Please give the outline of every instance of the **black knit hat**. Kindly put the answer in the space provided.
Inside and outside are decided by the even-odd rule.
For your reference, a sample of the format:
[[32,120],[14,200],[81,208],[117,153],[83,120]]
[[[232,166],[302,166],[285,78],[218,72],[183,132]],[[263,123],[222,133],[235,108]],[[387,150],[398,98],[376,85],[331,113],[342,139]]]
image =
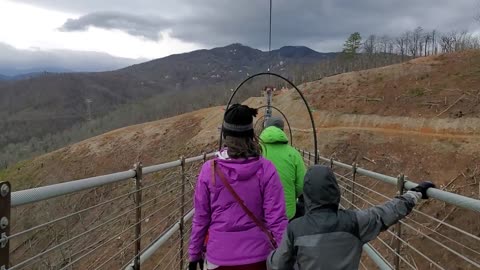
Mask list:
[[249,137],[254,138],[253,119],[257,114],[257,109],[251,108],[245,105],[235,104],[230,106],[225,113],[223,126],[222,127],[224,137],[228,136],[237,137]]

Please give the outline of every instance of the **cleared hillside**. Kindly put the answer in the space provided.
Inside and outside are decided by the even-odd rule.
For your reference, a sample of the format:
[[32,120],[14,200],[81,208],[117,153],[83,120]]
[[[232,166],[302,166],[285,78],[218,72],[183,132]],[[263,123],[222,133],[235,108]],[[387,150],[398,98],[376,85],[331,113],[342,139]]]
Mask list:
[[[319,149],[322,155],[335,158],[346,163],[356,162],[363,167],[394,176],[403,173],[413,180],[433,180],[443,189],[476,198],[480,197],[480,133],[479,104],[475,97],[475,84],[478,79],[467,67],[476,66],[480,60],[479,52],[464,53],[418,59],[399,65],[365,71],[342,74],[300,86],[313,108],[319,140]],[[216,148],[223,111],[222,107],[213,107],[166,119],[123,128],[98,136],[16,165],[0,173],[0,179],[8,179],[16,190],[129,169],[135,161],[142,161],[146,166],[176,159],[182,155],[189,156],[196,155]],[[290,90],[274,96],[274,104],[286,114],[292,126],[294,145],[312,151],[312,137],[306,110],[295,93]],[[420,206],[423,211],[479,236],[480,224],[469,211],[447,207],[442,203],[430,201]],[[90,206],[96,197],[91,193],[85,193],[82,201],[74,196],[62,198],[61,204],[47,204],[42,206],[55,216],[68,213],[72,204],[77,210]],[[440,263],[450,269],[474,269],[465,264],[456,264],[456,257],[446,255],[429,244],[424,244],[415,233],[406,232],[406,237],[437,258]],[[34,213],[41,208],[28,206],[21,209],[23,215],[16,214],[18,225],[17,230],[45,219]],[[366,179],[358,180],[389,195],[395,195],[394,187]],[[414,87],[427,87],[432,90],[421,95],[404,96]],[[108,193],[113,196],[127,192],[127,187],[120,187],[114,190],[98,189],[99,194]],[[39,249],[48,244],[48,234],[45,239],[36,235],[24,243],[35,240]],[[457,233],[443,226],[434,229],[448,237],[458,237]],[[426,107],[421,103],[434,100],[446,100],[448,104]],[[252,98],[245,102],[253,106],[263,105],[263,98]],[[97,220],[101,212],[94,212],[82,218],[92,221]],[[17,257],[33,251],[19,245]],[[374,98],[386,96],[382,101],[372,101],[356,98],[359,96]],[[427,269],[429,264],[417,258],[419,269]],[[83,231],[82,226],[72,226],[70,233]],[[462,242],[478,247],[467,238],[461,238]],[[455,116],[456,109],[466,113],[460,117]],[[151,181],[157,181],[167,176],[162,174]],[[121,226],[111,227],[111,231],[121,230]],[[463,80],[458,80],[456,73],[463,74]],[[191,167],[193,175],[199,167]],[[455,102],[463,94],[465,99]],[[429,84],[423,78],[427,73]],[[450,109],[437,117],[444,109]],[[101,236],[93,233],[92,238]],[[375,80],[382,75],[382,81]],[[87,267],[92,260],[82,266]],[[410,79],[419,74],[416,80]]]
[[385,116],[438,117],[443,118],[480,117],[480,90],[478,86],[480,82],[480,51],[472,50],[463,52],[415,59],[404,63],[368,70],[341,74],[305,84],[301,88],[306,94],[315,109],[321,110],[361,114],[373,114]]

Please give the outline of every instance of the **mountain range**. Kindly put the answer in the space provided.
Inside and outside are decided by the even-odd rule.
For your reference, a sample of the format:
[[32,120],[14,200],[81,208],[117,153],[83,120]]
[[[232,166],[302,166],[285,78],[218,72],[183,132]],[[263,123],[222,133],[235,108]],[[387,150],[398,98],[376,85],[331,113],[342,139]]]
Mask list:
[[[128,108],[132,112],[132,104],[141,105],[135,107],[135,114],[150,113],[150,118],[141,120],[157,119],[216,104],[224,103],[229,94],[225,91],[233,88],[246,77],[255,73],[270,70],[288,77],[292,75],[293,70],[299,67],[304,68],[327,59],[335,58],[338,53],[320,53],[304,46],[287,46],[270,52],[266,52],[239,44],[232,44],[228,46],[173,55],[113,71],[101,72],[52,73],[44,72],[18,80],[0,81],[0,129],[4,130],[0,136],[0,150],[8,144],[20,143],[62,132],[89,119],[96,119],[110,115],[123,108]],[[250,89],[257,88],[250,84]],[[114,121],[123,121],[121,118]]]

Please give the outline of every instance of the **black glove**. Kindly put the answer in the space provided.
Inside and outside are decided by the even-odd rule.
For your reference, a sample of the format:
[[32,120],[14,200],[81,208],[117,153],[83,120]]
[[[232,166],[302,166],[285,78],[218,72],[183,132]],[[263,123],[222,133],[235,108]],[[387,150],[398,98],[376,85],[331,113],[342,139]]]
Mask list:
[[414,191],[422,193],[422,199],[428,199],[427,192],[428,189],[431,188],[435,188],[436,186],[432,182],[428,181],[423,181],[425,182],[422,182],[417,186],[411,189],[411,191]]
[[199,264],[200,270],[204,270],[203,269],[204,262],[202,258],[201,260],[189,262],[188,269],[189,270],[197,270],[197,264],[198,266]]

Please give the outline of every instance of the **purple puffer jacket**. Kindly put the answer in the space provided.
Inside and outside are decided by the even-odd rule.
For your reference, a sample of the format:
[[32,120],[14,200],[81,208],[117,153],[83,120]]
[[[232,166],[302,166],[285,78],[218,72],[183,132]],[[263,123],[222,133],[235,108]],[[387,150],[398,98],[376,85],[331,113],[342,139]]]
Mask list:
[[[266,260],[272,248],[267,236],[248,216],[222,183],[217,174],[214,187],[212,177],[212,161],[207,161],[202,168],[196,185],[194,202],[195,212],[193,219],[189,250],[190,260],[195,261],[201,258],[205,237],[209,233],[206,258],[208,262],[221,266],[229,266],[249,264]],[[248,159],[231,159],[225,160],[217,159],[217,167],[222,171],[233,188],[244,201],[246,205],[265,225],[273,234],[277,243],[280,243],[282,235],[286,228],[288,223],[286,215],[283,189],[278,175],[274,166],[271,162],[263,158],[252,158]]]

